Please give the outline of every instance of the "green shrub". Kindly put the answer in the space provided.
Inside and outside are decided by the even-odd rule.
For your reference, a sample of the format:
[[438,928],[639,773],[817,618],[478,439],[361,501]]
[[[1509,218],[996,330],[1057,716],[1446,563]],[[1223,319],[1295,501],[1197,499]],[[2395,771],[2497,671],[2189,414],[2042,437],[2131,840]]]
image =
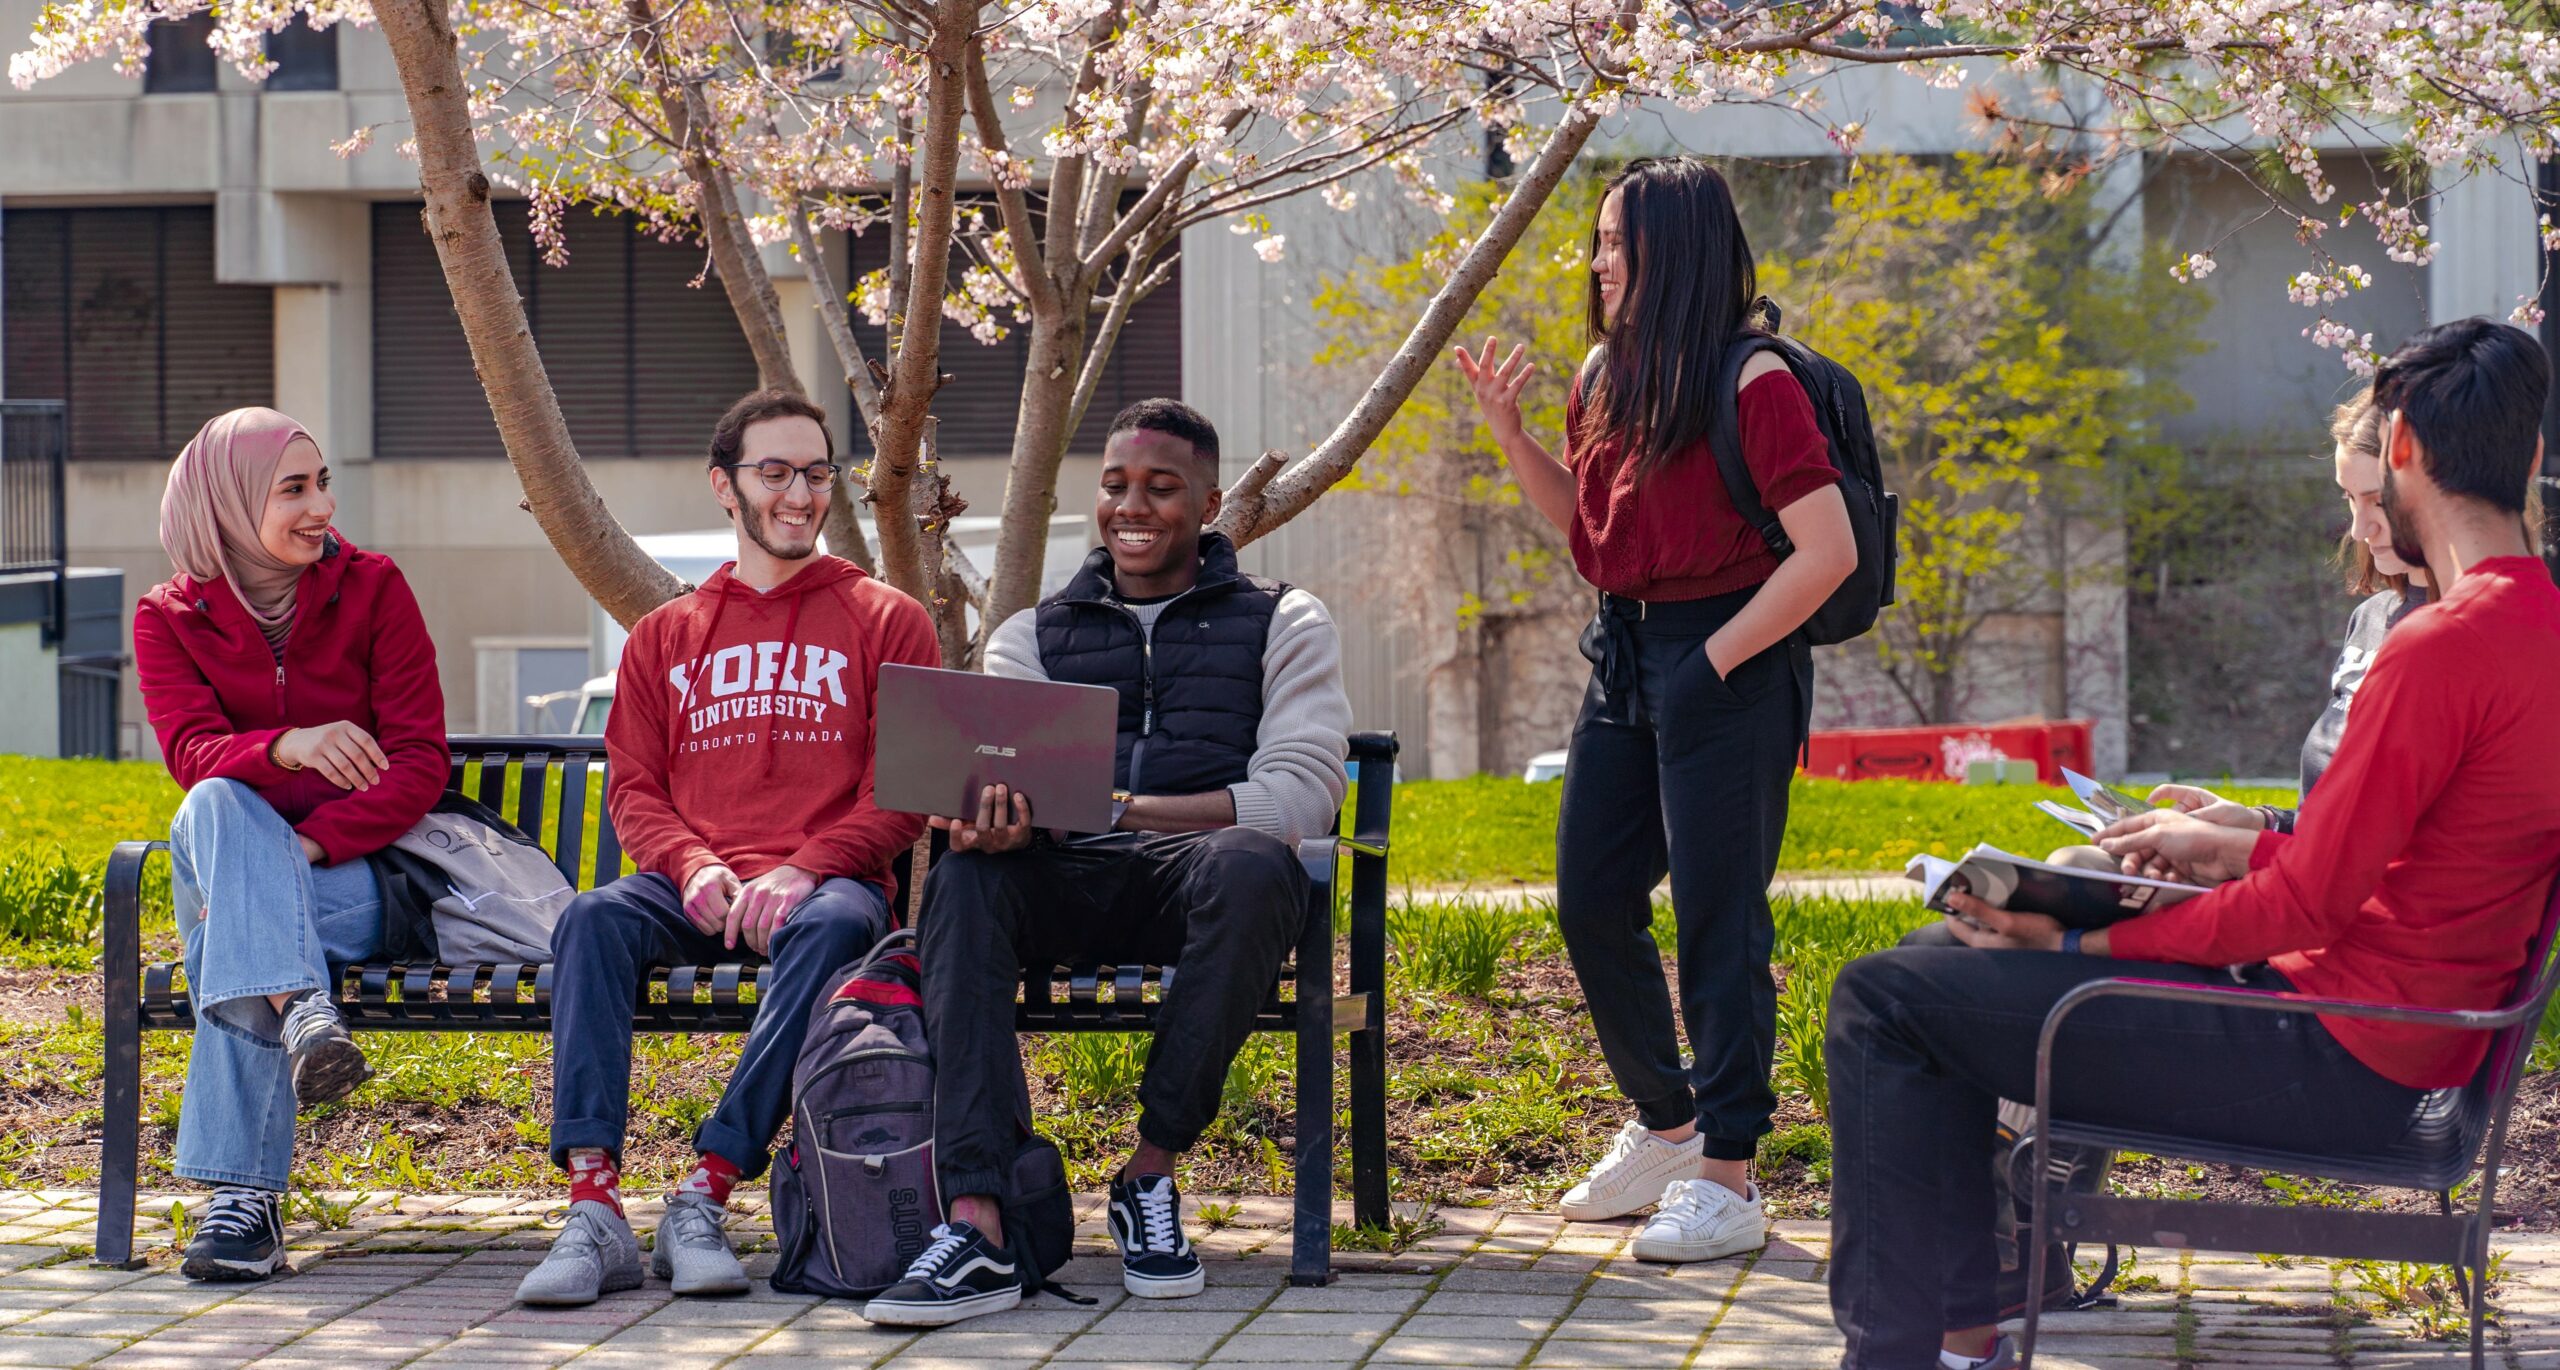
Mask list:
[[1060,1089],[1081,1107],[1092,1108],[1133,1103],[1144,1069],[1152,1037],[1142,1033],[1073,1033],[1047,1037],[1039,1047],[1044,1069],[1056,1075]]
[[1389,911],[1388,936],[1400,966],[1417,986],[1467,996],[1483,996],[1493,988],[1515,942],[1528,928],[1532,917],[1526,910],[1476,902],[1461,902],[1409,905]]
[[51,841],[23,841],[0,855],[0,940],[26,947],[85,947],[95,936],[102,921],[103,864],[85,870],[74,863],[59,843]]

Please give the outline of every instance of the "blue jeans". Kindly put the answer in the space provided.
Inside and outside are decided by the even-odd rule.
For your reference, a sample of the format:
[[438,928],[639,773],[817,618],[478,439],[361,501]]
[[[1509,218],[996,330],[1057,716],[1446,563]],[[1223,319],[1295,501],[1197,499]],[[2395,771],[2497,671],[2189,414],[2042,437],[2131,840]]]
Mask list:
[[[744,945],[724,949],[720,935],[700,932],[685,917],[677,886],[660,874],[641,872],[580,895],[565,909],[553,933],[552,1023],[555,1119],[549,1151],[562,1167],[571,1148],[598,1147],[620,1159],[626,1133],[635,1006],[649,966],[756,962]],[[864,955],[890,929],[885,897],[875,885],[835,877],[822,882],[770,938],[770,963],[758,977],[755,1021],[721,1101],[693,1137],[697,1151],[720,1155],[752,1180],[766,1169],[772,1140],[789,1114],[794,1072],[812,1006],[832,974]]]
[[369,864],[359,860],[328,868],[310,865],[291,826],[246,784],[217,778],[191,788],[173,820],[170,837],[175,913],[185,941],[185,969],[196,1016],[173,1170],[179,1177],[215,1184],[283,1191],[290,1178],[296,1108],[281,1020],[265,996],[329,986],[330,967],[380,954],[383,921],[379,890]]

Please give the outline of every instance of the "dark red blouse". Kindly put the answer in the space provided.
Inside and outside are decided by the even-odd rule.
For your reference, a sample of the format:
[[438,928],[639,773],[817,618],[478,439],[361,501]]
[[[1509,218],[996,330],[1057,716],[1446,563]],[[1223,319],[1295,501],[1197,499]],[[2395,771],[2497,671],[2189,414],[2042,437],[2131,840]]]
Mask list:
[[[1580,423],[1581,407],[1578,383],[1569,400],[1566,462],[1576,478],[1576,508],[1570,543],[1578,572],[1595,587],[1617,597],[1654,602],[1698,599],[1756,586],[1774,573],[1778,560],[1733,506],[1706,440],[1685,447],[1640,486],[1622,443],[1611,437],[1574,451],[1571,435]],[[1792,373],[1779,369],[1745,384],[1738,399],[1742,457],[1771,513],[1839,480],[1809,400]]]

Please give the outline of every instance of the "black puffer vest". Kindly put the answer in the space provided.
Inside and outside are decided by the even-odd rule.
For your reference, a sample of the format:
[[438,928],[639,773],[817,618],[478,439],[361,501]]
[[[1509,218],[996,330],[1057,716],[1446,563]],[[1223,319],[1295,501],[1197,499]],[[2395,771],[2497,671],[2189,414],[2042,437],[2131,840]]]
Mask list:
[[1119,602],[1109,549],[1096,548],[1070,584],[1038,605],[1035,622],[1041,663],[1051,680],[1112,687],[1121,695],[1115,776],[1117,787],[1141,794],[1192,794],[1222,789],[1247,779],[1263,710],[1263,660],[1274,610],[1289,586],[1239,573],[1235,548],[1224,535],[1208,531],[1201,536],[1202,570],[1196,585],[1163,606],[1150,644],[1135,614]]

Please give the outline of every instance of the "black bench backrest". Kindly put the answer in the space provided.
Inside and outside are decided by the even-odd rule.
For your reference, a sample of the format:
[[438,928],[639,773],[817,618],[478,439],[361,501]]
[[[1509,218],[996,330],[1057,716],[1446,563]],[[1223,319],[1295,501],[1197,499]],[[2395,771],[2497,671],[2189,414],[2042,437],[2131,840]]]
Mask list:
[[554,853],[556,866],[574,887],[587,890],[610,882],[621,874],[622,851],[604,802],[607,765],[601,737],[457,736],[450,739],[451,773],[447,787],[496,811]]

